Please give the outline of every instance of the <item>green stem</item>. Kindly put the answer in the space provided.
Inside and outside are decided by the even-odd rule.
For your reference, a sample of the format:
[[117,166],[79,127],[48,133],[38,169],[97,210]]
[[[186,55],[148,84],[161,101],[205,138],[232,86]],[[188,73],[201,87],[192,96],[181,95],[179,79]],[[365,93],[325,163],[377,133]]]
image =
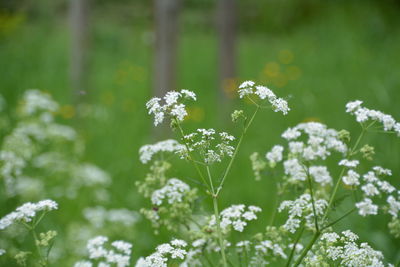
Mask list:
[[213,198],[214,214],[214,215],[216,219],[217,231],[218,236],[221,250],[221,254],[223,263],[223,266],[226,267],[228,266],[225,253],[224,241],[222,235],[222,231],[221,231],[219,214],[218,207],[217,198],[214,194]]
[[194,159],[194,158],[192,155],[188,145],[184,137],[185,135],[182,128],[180,124],[177,120],[175,120],[176,124],[177,125],[179,130],[181,134],[182,140],[184,143],[186,149],[189,156],[189,159],[191,163],[192,163],[202,180],[204,184],[208,187],[209,187],[208,183],[207,183],[205,178],[204,177],[198,165]]
[[312,238],[305,249],[303,251],[299,258],[298,258],[294,264],[294,267],[295,267],[299,266],[304,258],[317,240],[319,238],[320,232],[315,232]]
[[307,171],[307,176],[308,184],[310,192],[312,204],[312,207],[314,216],[314,220],[316,231],[317,232],[319,232],[319,228],[317,215],[315,205],[314,195],[312,185],[311,177],[310,176],[309,169],[307,166],[306,173]]
[[[334,190],[330,198],[324,215],[322,221],[324,221],[327,217],[329,213],[332,206],[334,200],[336,196],[339,186],[341,182],[346,168],[344,167],[343,167],[339,176],[339,178],[336,183],[334,189]],[[361,140],[365,133],[366,129],[364,128],[363,128],[355,144],[351,150],[350,149],[349,156],[351,157],[358,146]]]
[[217,189],[216,195],[218,196],[224,184],[226,178],[229,173],[233,163],[236,157],[242,142],[245,135],[246,134],[249,127],[252,123],[257,113],[260,108],[258,105],[257,107],[251,118],[247,124],[244,128],[237,145],[235,149],[234,153],[224,173],[220,183]]
[[47,266],[47,261],[45,260],[44,259],[41,252],[40,248],[37,243],[38,240],[37,235],[34,228],[32,227],[31,231],[34,239],[34,243],[39,257],[40,259],[39,265],[40,264],[42,266]]
[[294,253],[296,249],[296,247],[303,233],[305,228],[304,225],[303,225],[296,239],[290,254],[287,262],[286,267],[289,267],[292,259],[294,255]]
[[357,209],[355,208],[351,209],[351,210],[347,212],[343,215],[334,221],[330,223],[324,227],[323,226],[322,231],[332,226],[340,221],[349,215]]

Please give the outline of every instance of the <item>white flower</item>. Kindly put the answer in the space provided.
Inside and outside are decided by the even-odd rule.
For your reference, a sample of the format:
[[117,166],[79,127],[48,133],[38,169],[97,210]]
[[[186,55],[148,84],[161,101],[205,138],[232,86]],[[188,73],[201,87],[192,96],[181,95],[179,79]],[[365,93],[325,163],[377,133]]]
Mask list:
[[344,159],[339,162],[339,166],[344,166],[350,168],[354,168],[358,166],[359,162],[358,160],[352,160]]
[[379,194],[379,191],[373,184],[369,183],[367,184],[362,186],[361,189],[364,191],[365,195],[370,196],[374,196]]
[[141,163],[146,163],[150,161],[155,154],[162,152],[166,152],[173,153],[179,151],[180,151],[185,148],[184,145],[182,145],[175,140],[171,139],[167,139],[169,140],[162,141],[155,143],[155,144],[142,146],[139,151],[140,159]]
[[389,215],[390,213],[393,217],[398,218],[398,214],[400,210],[400,201],[397,201],[393,196],[389,196],[387,199],[387,203],[389,204]]
[[148,113],[154,115],[154,125],[156,126],[161,123],[162,123],[165,117],[168,116],[182,122],[187,114],[186,107],[183,103],[179,102],[184,99],[189,99],[196,100],[196,96],[194,92],[185,89],[180,92],[173,91],[167,92],[163,99],[165,103],[161,104],[162,99],[156,97],[149,100],[146,104],[146,108],[148,109]]
[[342,179],[345,184],[348,185],[352,186],[353,185],[358,185],[360,184],[359,179],[360,175],[354,171],[352,170],[348,170],[347,175],[343,176],[343,179]]
[[167,181],[167,182],[165,186],[160,189],[154,191],[151,197],[151,200],[154,205],[161,205],[163,202],[165,198],[169,204],[172,204],[176,202],[182,202],[182,200],[186,193],[190,191],[190,187],[187,184],[176,178],[172,178]]
[[[108,242],[108,238],[104,236],[98,236],[87,241],[87,249],[89,253],[89,258],[94,260],[99,264],[96,266],[101,266],[108,267],[110,266],[125,267],[129,266],[130,262],[130,257],[132,245],[124,241],[115,241],[111,243],[111,246],[117,250],[109,249],[105,248],[105,244]],[[82,261],[78,264],[83,264],[82,267],[89,266],[93,265],[84,265],[91,263],[87,261]]]
[[398,136],[400,136],[400,127],[394,118],[390,115],[384,113],[380,111],[372,110],[361,106],[362,102],[357,100],[358,101],[349,102],[346,106],[346,112],[356,116],[356,120],[359,122],[364,122],[370,120],[379,121],[383,126],[383,130],[385,131],[389,131],[393,129],[398,133]]
[[5,254],[7,252],[3,249],[0,249],[0,256]]
[[244,81],[239,87],[239,94],[240,98],[244,98],[243,97],[248,95],[253,94],[253,86],[256,84],[252,81]]
[[4,229],[17,222],[28,222],[32,221],[33,217],[35,217],[36,213],[40,211],[49,211],[57,209],[58,207],[57,203],[51,200],[43,200],[36,203],[31,203],[29,202],[24,204],[16,209],[16,211],[12,212],[5,216],[0,220],[0,230]]
[[266,157],[269,161],[271,166],[273,166],[278,162],[282,161],[282,153],[284,149],[283,147],[279,145],[275,145],[271,150],[271,151],[266,154]]
[[326,166],[311,166],[309,170],[310,174],[314,179],[317,183],[319,183],[324,186],[325,185],[330,184],[332,183],[332,179],[330,175]]
[[366,197],[363,201],[356,203],[356,207],[357,207],[361,216],[374,215],[376,215],[378,212],[378,206],[373,204],[371,199],[367,198]]
[[264,86],[256,86],[256,89],[255,94],[259,96],[261,100],[262,99],[268,98],[271,101],[277,98],[276,97],[276,96],[271,90]]
[[[257,219],[256,213],[261,212],[261,208],[254,206],[248,206],[246,211],[246,206],[242,204],[237,205],[233,205],[221,211],[220,215],[221,223],[220,225],[223,231],[227,231],[231,225],[235,231],[242,232],[247,224],[246,220],[249,221]],[[209,225],[210,227],[215,225],[216,221],[214,216],[212,216]]]

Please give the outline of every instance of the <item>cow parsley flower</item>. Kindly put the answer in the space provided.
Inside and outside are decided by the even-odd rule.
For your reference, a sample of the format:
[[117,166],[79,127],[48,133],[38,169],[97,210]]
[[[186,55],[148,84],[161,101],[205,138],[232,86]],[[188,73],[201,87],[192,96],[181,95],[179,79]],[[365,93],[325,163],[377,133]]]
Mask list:
[[287,101],[281,98],[279,98],[268,88],[264,86],[259,85],[255,86],[255,83],[252,81],[244,81],[239,87],[238,94],[239,92],[239,97],[242,98],[246,96],[256,95],[257,96],[262,100],[263,100],[267,99],[270,104],[271,104],[272,108],[275,112],[282,112],[285,116],[291,110],[289,109]]
[[142,146],[139,150],[140,160],[143,164],[148,163],[153,157],[156,154],[164,152],[174,153],[183,149],[184,149],[184,145],[182,145],[178,142],[177,141],[172,139],[168,139],[168,140],[158,142],[154,144]]
[[[222,231],[227,232],[231,227],[236,231],[242,232],[247,224],[248,221],[256,220],[257,216],[256,213],[261,212],[261,208],[254,206],[248,206],[246,210],[246,205],[241,204],[237,205],[233,205],[221,211],[220,215],[220,219],[221,223],[220,224]],[[216,225],[215,217],[213,214],[209,223],[210,228],[211,227]]]
[[[107,246],[108,238],[104,236],[98,236],[89,240],[86,247],[89,253],[89,259],[90,259],[98,263],[98,266],[109,266],[114,263],[117,267],[125,267],[130,265],[130,258],[132,247],[130,243],[123,241],[115,241],[111,243],[112,244]],[[88,261],[80,261],[75,263],[74,267],[87,266],[92,266],[92,262]]]
[[12,212],[0,219],[0,230],[2,230],[17,222],[31,222],[38,212],[43,211],[45,212],[57,209],[59,205],[55,201],[51,200],[43,200],[36,203],[32,203],[30,202],[26,203],[19,207],[13,212]]
[[343,176],[342,181],[347,185],[353,186],[354,185],[359,185],[360,183],[359,181],[360,175],[356,172],[352,170],[348,170],[347,175]]
[[356,207],[358,208],[358,211],[361,216],[373,215],[377,215],[378,211],[378,206],[372,203],[372,200],[368,198],[365,198],[363,201],[356,203]]
[[216,139],[217,132],[213,129],[197,129],[197,131],[184,136],[183,139],[185,143],[188,147],[189,151],[185,148],[177,153],[180,153],[182,158],[188,158],[191,151],[195,151],[199,152],[205,163],[209,165],[217,162],[221,162],[225,156],[232,157],[234,152],[234,148],[230,143],[235,140],[235,137],[225,132],[218,133],[220,142],[217,142]]
[[[358,236],[349,230],[345,230],[340,235],[334,232],[330,233],[325,233],[321,236],[321,240],[318,244],[317,249],[314,254],[315,263],[319,266],[330,265],[323,259],[334,261],[333,264],[342,266],[351,267],[357,266],[358,267],[368,267],[372,266],[377,267],[384,267],[383,259],[384,259],[382,252],[373,249],[366,243],[357,244]],[[311,252],[305,260],[305,262],[310,262]]]
[[145,258],[140,258],[136,264],[136,267],[167,267],[167,264],[170,259],[177,259],[184,260],[188,253],[185,248],[187,244],[184,240],[175,239],[168,243],[162,244],[156,247],[156,252]]
[[[304,217],[306,220],[306,225],[310,228],[314,227],[313,223],[314,217],[313,209],[311,200],[311,196],[308,194],[303,194],[297,199],[292,201],[290,200],[286,200],[281,203],[278,209],[278,213],[288,209],[288,218],[283,226],[284,229],[294,234],[300,226],[300,222]],[[316,215],[319,216],[323,215],[328,204],[326,200],[322,199],[315,199],[315,207]]]
[[[161,99],[156,97],[149,100],[146,104],[146,108],[148,109],[148,113],[154,115],[154,125],[156,126],[164,121],[166,116],[170,117],[179,121],[183,121],[187,114],[186,107],[183,103],[183,100],[187,99],[196,100],[196,96],[194,92],[184,89],[179,92],[173,91],[167,92],[165,96]],[[165,102],[161,103],[163,99]]]
[[309,169],[310,174],[314,179],[315,181],[323,186],[325,185],[332,184],[332,178],[330,175],[326,166],[311,166]]
[[158,206],[162,204],[164,200],[164,199],[170,204],[172,204],[176,202],[182,202],[182,200],[185,194],[186,194],[190,191],[190,187],[187,184],[176,178],[173,178],[168,180],[167,184],[162,188],[153,192],[151,199],[151,200],[153,204]]
[[363,107],[362,106],[363,101],[356,100],[346,104],[346,112],[356,116],[356,120],[361,123],[370,120],[377,121],[381,123],[384,131],[388,131],[393,130],[400,136],[400,130],[399,123],[390,115],[384,113],[380,111],[373,110]]
[[359,162],[358,160],[352,160],[344,159],[340,161],[338,165],[340,166],[344,166],[350,168],[354,168],[358,166]]
[[270,166],[272,167],[276,165],[276,163],[281,162],[283,158],[282,153],[284,149],[283,147],[279,145],[275,145],[271,150],[271,151],[266,154],[266,157],[269,162]]

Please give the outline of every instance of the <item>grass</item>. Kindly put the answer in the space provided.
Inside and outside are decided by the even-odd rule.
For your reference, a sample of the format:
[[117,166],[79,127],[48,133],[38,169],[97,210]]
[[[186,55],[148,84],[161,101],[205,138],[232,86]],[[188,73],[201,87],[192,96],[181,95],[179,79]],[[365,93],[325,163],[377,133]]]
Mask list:
[[[269,177],[259,182],[254,181],[248,156],[254,151],[265,153],[274,143],[282,143],[280,133],[288,127],[307,120],[317,120],[339,129],[345,128],[354,131],[354,139],[359,128],[352,118],[344,113],[344,106],[347,101],[357,99],[365,101],[366,105],[388,113],[400,120],[400,54],[398,50],[400,43],[400,18],[387,24],[379,11],[369,4],[362,6],[344,5],[327,6],[316,20],[304,24],[287,33],[277,34],[241,32],[238,42],[238,80],[253,79],[266,82],[280,96],[290,96],[289,103],[293,111],[283,120],[281,115],[265,111],[257,117],[253,127],[250,131],[221,196],[221,206],[240,203],[253,204],[263,207],[265,212],[250,231],[261,231],[269,219],[274,201],[273,190],[273,179]],[[144,177],[146,170],[139,162],[137,151],[143,144],[155,141],[152,137],[151,122],[144,109],[144,103],[151,96],[152,60],[152,46],[145,42],[149,29],[142,25],[134,28],[122,22],[95,17],[92,40],[88,93],[88,100],[97,109],[97,114],[86,117],[78,124],[73,117],[65,116],[64,121],[78,126],[87,143],[85,158],[110,172],[113,178],[113,184],[110,190],[113,197],[110,207],[124,207],[137,210],[146,203],[137,195],[134,182]],[[33,20],[25,22],[11,33],[0,40],[0,92],[6,99],[11,109],[24,90],[30,88],[37,88],[48,91],[65,106],[71,106],[73,97],[68,82],[68,28],[60,19],[54,18],[54,23]],[[217,92],[217,39],[213,32],[199,31],[183,32],[179,45],[178,87],[192,89],[200,96],[193,109],[196,114],[186,125],[190,130],[199,127],[211,127],[235,131],[227,113],[216,116],[218,103]],[[399,241],[383,238],[376,225],[385,232],[387,224],[374,219],[368,223],[364,220],[346,221],[355,229],[359,229],[360,236],[385,252],[391,261],[400,257],[398,250]],[[397,138],[390,136],[378,142],[372,135],[368,139],[375,147],[378,155],[377,162],[399,174],[400,144]],[[129,237],[134,244],[134,256],[146,255],[159,243],[168,238],[163,231],[159,236],[154,236],[147,222],[143,221],[138,226],[137,236]],[[188,166],[170,175],[194,177],[195,173]],[[239,101],[232,99],[231,108],[240,108]]]

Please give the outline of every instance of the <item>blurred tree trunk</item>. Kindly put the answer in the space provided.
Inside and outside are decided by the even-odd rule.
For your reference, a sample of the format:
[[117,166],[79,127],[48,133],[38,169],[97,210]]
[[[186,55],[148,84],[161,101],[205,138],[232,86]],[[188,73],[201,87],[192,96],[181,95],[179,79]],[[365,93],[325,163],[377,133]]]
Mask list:
[[167,91],[175,89],[176,73],[177,51],[178,25],[178,17],[181,5],[181,0],[154,0],[155,30],[155,47],[154,70],[154,94],[157,96],[162,96]]
[[70,0],[70,11],[69,15],[70,19],[70,64],[70,81],[73,92],[73,95],[75,102],[81,102],[83,97],[86,93],[87,63],[87,58],[89,27],[89,0]]
[[217,21],[219,36],[219,72],[220,100],[224,101],[227,95],[231,93],[232,87],[234,83],[236,75],[236,60],[235,51],[236,29],[236,0],[218,0],[217,9]]

